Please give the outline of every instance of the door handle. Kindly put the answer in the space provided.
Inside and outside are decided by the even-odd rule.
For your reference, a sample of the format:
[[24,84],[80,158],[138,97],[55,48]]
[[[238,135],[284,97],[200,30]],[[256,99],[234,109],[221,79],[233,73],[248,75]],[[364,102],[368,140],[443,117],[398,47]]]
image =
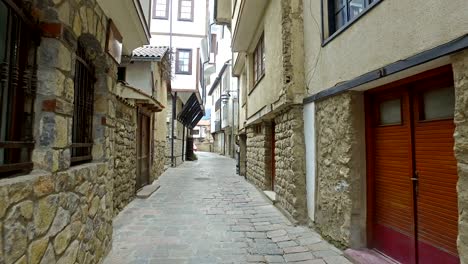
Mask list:
[[418,181],[419,179],[414,177],[409,179],[413,180],[411,181]]

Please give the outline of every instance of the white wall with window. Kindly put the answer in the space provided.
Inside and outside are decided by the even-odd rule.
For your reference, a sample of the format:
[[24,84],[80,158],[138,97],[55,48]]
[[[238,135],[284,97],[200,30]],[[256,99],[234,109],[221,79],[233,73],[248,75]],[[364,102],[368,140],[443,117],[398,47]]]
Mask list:
[[153,0],[153,12],[151,24],[151,33],[163,33],[167,34],[170,33],[171,12],[170,11],[172,3],[172,32],[178,34],[188,34],[196,36],[202,36],[206,35],[207,29],[207,11],[208,5],[207,0]]

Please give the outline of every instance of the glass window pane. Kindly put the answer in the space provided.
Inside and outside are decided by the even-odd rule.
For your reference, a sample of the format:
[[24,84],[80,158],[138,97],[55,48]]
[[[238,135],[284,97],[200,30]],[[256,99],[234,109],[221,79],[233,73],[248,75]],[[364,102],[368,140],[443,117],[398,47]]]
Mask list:
[[425,92],[423,96],[424,112],[423,120],[444,119],[453,118],[454,114],[455,101],[454,88],[452,87],[448,87],[441,89],[433,90]]
[[380,125],[382,125],[401,124],[401,100],[399,99],[393,99],[391,100],[385,101],[380,104]]
[[335,15],[335,31],[339,29],[345,25],[346,23],[346,10],[345,8],[340,11],[340,12]]
[[350,8],[349,16],[349,20],[350,20],[357,16],[364,10],[365,6],[365,1],[367,0],[349,0],[349,10]]
[[335,12],[337,12],[344,7],[345,7],[346,0],[334,0],[334,6]]

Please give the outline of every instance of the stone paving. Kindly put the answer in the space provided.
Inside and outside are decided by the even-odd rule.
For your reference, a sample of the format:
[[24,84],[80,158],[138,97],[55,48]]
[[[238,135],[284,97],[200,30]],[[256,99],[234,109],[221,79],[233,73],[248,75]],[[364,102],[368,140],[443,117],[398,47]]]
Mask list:
[[332,264],[351,263],[342,256],[342,252],[322,239],[317,233],[306,227],[295,226],[254,187],[235,173],[235,165],[232,159],[209,153],[197,153],[199,161],[185,163],[177,168],[170,169],[159,179],[160,189],[146,200],[137,199],[128,205],[114,220],[114,237],[112,249],[104,264],[135,263],[173,264],[184,263],[202,264],[221,263],[293,263]]

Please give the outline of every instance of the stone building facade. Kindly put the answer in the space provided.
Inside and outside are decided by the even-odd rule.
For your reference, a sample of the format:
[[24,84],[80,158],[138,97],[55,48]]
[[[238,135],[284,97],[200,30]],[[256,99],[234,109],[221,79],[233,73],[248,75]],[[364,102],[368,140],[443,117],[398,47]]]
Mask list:
[[[1,12],[20,12],[36,30],[29,33],[40,35],[36,53],[31,53],[33,66],[20,73],[23,79],[21,85],[32,87],[35,92],[31,131],[34,144],[30,161],[33,168],[22,173],[6,174],[10,167],[19,165],[1,163],[0,194],[0,263],[10,264],[17,263],[100,263],[108,252],[112,241],[112,218],[132,199],[135,192],[134,176],[135,172],[136,120],[137,107],[131,100],[120,96],[117,83],[118,64],[106,50],[106,44],[110,18],[123,36],[123,54],[130,56],[133,49],[148,43],[149,37],[144,15],[133,1],[122,1],[122,6],[116,9],[108,9],[114,1],[98,1],[92,0],[78,1],[72,0],[48,1],[25,0],[21,1],[0,1]],[[74,111],[77,96],[75,82],[77,78],[77,51],[80,47],[83,51],[80,56],[85,56],[94,69],[94,94],[92,118],[92,142],[91,161],[73,165],[73,137]],[[15,82],[14,72],[2,71],[2,88],[6,79]],[[121,11],[141,20],[129,23],[129,19],[118,14]],[[2,160],[8,143],[1,142]],[[160,173],[161,167],[158,163],[153,171]],[[159,145],[159,158],[165,150]],[[9,67],[2,60],[2,67]],[[150,10],[148,5],[142,10]],[[102,9],[109,10],[106,14]]]
[[232,52],[233,50],[232,69],[233,75],[239,78],[239,131],[240,159],[243,163],[239,167],[249,181],[262,190],[272,192],[277,205],[289,216],[302,224],[307,221],[306,214],[305,185],[304,134],[302,121],[302,100],[305,93],[304,76],[303,22],[302,18],[303,8],[303,1],[239,1],[219,0],[216,5],[215,20],[222,24],[230,23],[233,29]]
[[[309,204],[308,217],[325,238],[344,248],[349,248],[348,255],[358,261],[363,248],[375,249],[402,263],[467,263],[466,204],[466,143],[465,118],[467,106],[465,95],[468,87],[466,82],[468,41],[465,14],[459,10],[468,8],[466,1],[452,1],[445,10],[434,11],[440,3],[436,1],[418,1],[410,3],[398,1],[379,1],[361,6],[346,24],[332,25],[326,24],[331,14],[326,7],[333,1],[322,1],[325,12],[320,11],[321,1],[304,1],[304,25],[311,25],[322,22],[322,27],[304,26],[305,72],[308,96],[304,99],[304,133],[309,142],[306,146],[306,197]],[[405,42],[396,48],[392,40],[397,36]],[[427,12],[414,17],[414,10],[424,7]],[[389,102],[395,103],[392,114],[386,106]],[[439,28],[448,28],[452,31],[440,34]],[[399,23],[390,22],[395,16],[399,17]],[[433,22],[429,25],[420,22],[429,19]],[[403,249],[395,246],[409,242]],[[341,45],[347,45],[347,50],[341,49]],[[362,47],[366,47],[364,52],[358,52]]]
[[247,129],[247,141],[246,152],[248,164],[246,174],[246,178],[256,186],[261,189],[268,190],[272,188],[271,177],[265,177],[265,175],[271,175],[272,171],[269,165],[272,161],[272,151],[271,147],[272,137],[272,124],[267,122],[251,127]]

